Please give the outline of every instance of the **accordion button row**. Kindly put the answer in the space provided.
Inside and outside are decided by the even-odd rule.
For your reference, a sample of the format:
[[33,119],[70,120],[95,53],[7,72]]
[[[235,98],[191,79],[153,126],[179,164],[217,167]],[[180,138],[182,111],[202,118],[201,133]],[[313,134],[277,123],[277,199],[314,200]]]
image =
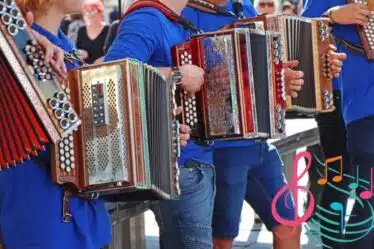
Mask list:
[[14,1],[10,0],[6,1],[0,1],[0,14],[2,23],[7,27],[9,34],[13,36],[17,35],[19,30],[23,30],[27,27],[26,22],[22,17],[19,9],[15,6]]
[[74,136],[70,135],[69,136],[63,139],[59,142],[59,154],[60,168],[68,173],[72,172],[74,170],[75,166],[74,148],[73,137]]
[[324,89],[323,91],[323,95],[324,107],[326,109],[330,109],[334,104],[333,98],[333,94],[328,91],[328,89]]
[[74,123],[78,120],[78,116],[77,115],[73,110],[71,103],[68,100],[68,98],[65,92],[62,91],[60,92],[55,93],[54,97],[50,98],[48,102],[48,103],[50,107],[54,112],[55,117],[60,121],[60,124],[63,129],[68,129],[69,125]]

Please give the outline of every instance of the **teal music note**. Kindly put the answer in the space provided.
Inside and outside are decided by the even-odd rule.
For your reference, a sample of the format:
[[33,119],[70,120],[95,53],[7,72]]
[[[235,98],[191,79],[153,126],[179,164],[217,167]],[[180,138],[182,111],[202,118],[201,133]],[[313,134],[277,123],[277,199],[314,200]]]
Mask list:
[[343,233],[344,229],[344,208],[342,204],[338,202],[334,202],[330,204],[330,208],[335,211],[340,212],[341,221],[340,224],[340,232]]
[[354,190],[358,188],[359,186],[359,166],[356,166],[356,182],[354,183],[349,184],[349,188],[352,190]]

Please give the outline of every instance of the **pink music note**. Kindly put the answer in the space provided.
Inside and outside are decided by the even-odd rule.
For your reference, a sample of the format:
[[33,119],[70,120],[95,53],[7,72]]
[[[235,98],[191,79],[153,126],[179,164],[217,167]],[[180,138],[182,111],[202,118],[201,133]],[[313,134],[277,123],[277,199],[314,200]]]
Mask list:
[[336,161],[340,161],[340,165],[339,174],[338,176],[334,176],[332,180],[336,183],[341,182],[343,178],[343,163],[342,156],[336,156],[338,157],[334,157],[326,159],[325,164],[325,169],[324,176],[317,181],[317,182],[319,185],[323,185],[327,184],[328,180],[327,181],[328,172],[328,168],[329,168],[328,164]]
[[370,189],[366,191],[361,192],[360,194],[360,198],[366,200],[370,199],[371,197],[372,199],[373,193],[373,174],[374,168],[371,168],[371,174],[370,185]]
[[[298,181],[306,174],[311,166],[312,158],[311,154],[308,152],[302,152],[297,154],[294,160],[293,165],[293,175],[292,179],[289,184],[283,187],[276,195],[272,201],[272,212],[273,216],[277,222],[283,225],[293,227],[293,231],[287,236],[282,236],[277,233],[277,236],[284,239],[291,237],[296,231],[296,227],[307,221],[312,215],[314,210],[315,202],[314,196],[308,188],[298,185]],[[281,217],[277,211],[276,205],[278,201],[281,197],[288,189],[290,189],[294,198],[295,206],[295,216],[294,220],[288,220]],[[297,213],[298,211],[298,202],[299,204],[298,195],[298,189],[304,190],[308,193],[310,201],[306,211],[303,217],[299,218]],[[298,177],[298,163],[301,159],[305,160],[303,159],[306,158],[308,162],[304,171]]]

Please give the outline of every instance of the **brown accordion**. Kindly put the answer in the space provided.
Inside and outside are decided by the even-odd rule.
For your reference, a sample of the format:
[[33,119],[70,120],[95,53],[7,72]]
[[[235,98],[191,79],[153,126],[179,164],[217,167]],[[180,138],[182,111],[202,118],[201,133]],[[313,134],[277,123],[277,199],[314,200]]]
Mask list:
[[182,122],[192,127],[192,136],[201,141],[214,140],[248,139],[255,138],[275,138],[282,137],[285,133],[285,94],[284,77],[281,53],[282,48],[279,35],[275,33],[246,29],[232,29],[230,30],[220,31],[197,36],[186,42],[173,48],[174,65],[181,66],[187,64],[197,65],[205,70],[205,81],[201,91],[194,97],[189,97],[187,92],[180,91],[179,98],[184,110]]
[[102,196],[122,195],[126,201],[137,200],[170,199],[179,195],[179,171],[177,161],[179,154],[179,124],[175,117],[175,85],[166,80],[156,69],[133,60],[122,60],[114,62],[82,67],[69,72],[68,86],[72,89],[69,96],[78,113],[82,118],[82,123],[77,133],[62,140],[54,147],[52,164],[53,178],[56,183],[70,185],[72,191],[82,197],[92,198]]
[[374,60],[374,32],[373,34],[374,26],[374,1],[372,0],[349,0],[350,3],[359,3],[366,6],[371,12],[371,15],[367,27],[363,27],[362,25],[358,25],[357,27],[359,35],[361,39],[362,44],[368,60]]
[[44,146],[50,143],[55,143],[72,133],[79,126],[80,121],[68,99],[67,94],[70,90],[59,83],[54,77],[50,66],[44,64],[44,52],[33,38],[15,2],[11,0],[0,1],[0,75],[1,79],[0,92],[0,170],[22,162],[44,150]]
[[287,95],[287,111],[295,111],[305,114],[314,114],[320,112],[329,112],[334,110],[332,80],[328,59],[328,55],[330,50],[329,46],[333,44],[327,19],[323,18],[308,18],[289,16],[268,15],[240,20],[229,26],[228,28],[245,26],[253,28],[258,28],[271,31],[280,32],[284,49],[284,57],[286,61],[298,60],[299,64],[296,69],[304,72],[304,84],[302,89],[298,94],[298,98],[294,99]]

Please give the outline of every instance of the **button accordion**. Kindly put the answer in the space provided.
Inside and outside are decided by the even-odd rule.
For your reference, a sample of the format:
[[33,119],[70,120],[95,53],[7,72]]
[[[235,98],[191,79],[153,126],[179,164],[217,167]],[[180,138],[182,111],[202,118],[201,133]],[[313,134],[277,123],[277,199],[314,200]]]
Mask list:
[[364,27],[360,25],[357,26],[359,35],[361,39],[362,44],[367,57],[370,60],[374,60],[374,4],[373,0],[349,0],[350,3],[358,3],[365,6],[371,11],[371,15],[369,19],[368,26]]
[[6,1],[0,1],[0,75],[1,79],[0,96],[0,169],[6,169],[11,165],[15,165],[24,161],[44,150],[44,146],[50,143],[56,143],[79,127],[80,121],[67,96],[69,89],[63,86],[55,79],[50,66],[44,63],[44,52],[34,39],[19,9],[13,0]]
[[166,80],[157,70],[147,65],[127,59],[104,64],[80,67],[69,72],[68,83],[69,87],[75,90],[70,92],[69,96],[78,113],[82,118],[82,123],[77,133],[62,140],[54,147],[52,164],[53,178],[56,183],[73,186],[69,190],[82,197],[93,198],[103,196],[108,198],[113,197],[123,196],[124,200],[150,200],[174,198],[179,195],[179,171],[177,161],[179,154],[179,124],[175,117],[175,85]]
[[181,121],[192,128],[191,134],[193,138],[204,141],[261,138],[277,138],[285,135],[285,95],[284,76],[281,53],[282,47],[279,34],[257,30],[243,29],[233,29],[218,32],[208,33],[194,37],[190,40],[173,48],[173,58],[175,66],[182,66],[188,64],[197,65],[205,70],[205,81],[201,91],[193,97],[189,97],[187,92],[180,90],[178,95],[180,103],[184,110]]
[[267,15],[258,17],[239,20],[226,28],[239,27],[246,25],[271,31],[280,32],[282,41],[284,48],[284,57],[286,61],[294,60],[298,60],[299,64],[296,69],[304,72],[304,84],[296,99],[291,98],[291,96],[287,96],[287,110],[305,114],[313,114],[321,112],[330,112],[334,110],[332,80],[332,75],[330,71],[330,66],[328,58],[330,50],[330,47],[333,43],[327,18],[308,18],[289,16]]

